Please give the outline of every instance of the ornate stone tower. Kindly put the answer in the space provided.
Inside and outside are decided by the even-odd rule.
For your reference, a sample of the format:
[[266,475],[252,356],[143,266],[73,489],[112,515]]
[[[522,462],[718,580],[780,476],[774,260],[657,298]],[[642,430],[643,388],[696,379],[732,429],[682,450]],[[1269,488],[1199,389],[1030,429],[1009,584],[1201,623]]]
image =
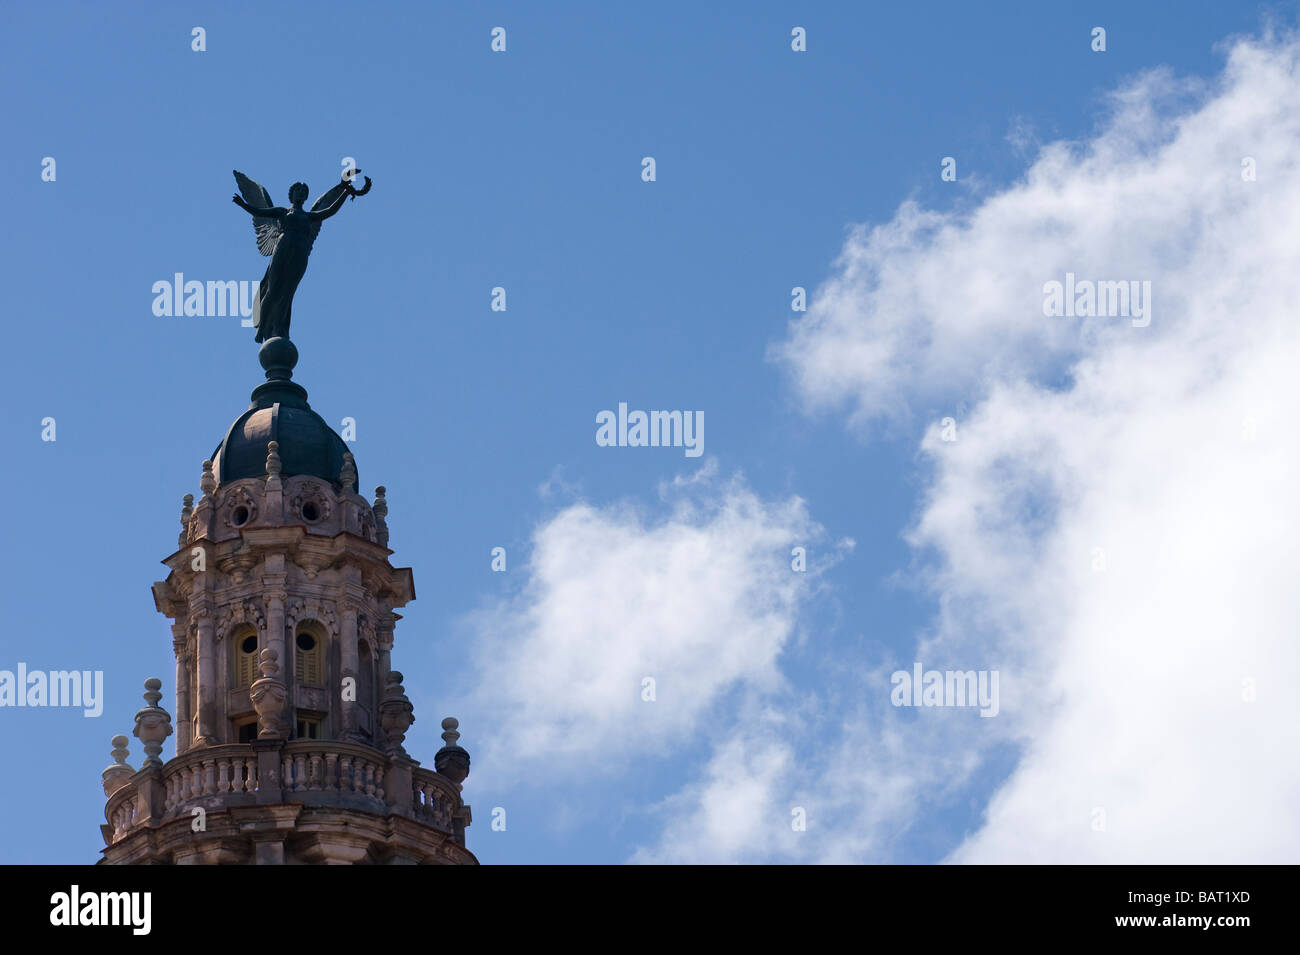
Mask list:
[[384,487],[370,503],[358,493],[357,467],[343,440],[308,406],[306,390],[290,380],[298,351],[287,338],[272,338],[258,353],[268,379],[252,392],[252,404],[233,424],[202,471],[199,501],[185,495],[178,550],[163,561],[171,572],[153,588],[157,609],[171,619],[176,665],[176,757],[162,762],[162,742],[174,732],[170,714],[159,706],[161,681],[146,680],[145,706],[134,717],[146,758],[138,772],[127,765],[126,736],[114,737],[113,763],[102,774],[107,802],[102,863],[330,863],[476,864],[464,841],[471,811],[460,795],[470,764],[454,719],[443,720],[443,745],[429,770],[407,754],[403,743],[414,716],[399,672],[390,668],[397,610],[415,598],[411,569],[390,564]]

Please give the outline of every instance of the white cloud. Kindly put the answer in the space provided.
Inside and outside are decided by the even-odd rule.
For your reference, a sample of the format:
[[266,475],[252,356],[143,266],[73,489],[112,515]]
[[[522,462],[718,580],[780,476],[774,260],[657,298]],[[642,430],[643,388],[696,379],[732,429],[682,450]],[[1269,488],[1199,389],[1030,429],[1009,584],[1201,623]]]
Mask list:
[[701,778],[693,782],[655,808],[664,830],[656,848],[642,848],[633,853],[632,862],[656,864],[723,864],[761,861],[775,853],[795,854],[799,849],[798,837],[791,825],[795,799],[780,800],[796,760],[795,751],[782,737],[780,716],[770,711],[763,720],[740,722],[716,745]]
[[[773,692],[784,684],[776,659],[796,633],[797,610],[811,592],[829,549],[801,499],[762,500],[739,477],[720,481],[714,467],[705,467],[693,478],[662,486],[662,512],[652,516],[626,502],[602,507],[580,502],[566,506],[536,528],[527,565],[519,567],[527,581],[517,595],[477,615],[471,624],[479,634],[477,689],[469,707],[493,733],[480,743],[475,764],[509,776],[581,766],[586,775],[615,771],[631,757],[656,754],[706,732],[705,719],[722,696],[734,690]],[[798,544],[810,549],[809,572],[796,574],[791,567],[791,549]],[[644,679],[654,679],[655,701],[643,700]]]
[[[922,824],[926,801],[950,796],[976,766],[961,727],[967,713],[946,712],[924,723],[901,727],[882,704],[889,691],[887,672],[856,674],[857,701],[850,707],[819,707],[794,695],[745,707],[743,715],[716,734],[709,760],[698,777],[654,808],[662,827],[656,845],[634,851],[631,862],[664,864],[724,864],[778,862],[849,864],[868,862],[916,861],[903,836],[909,825]],[[803,830],[793,828],[795,809],[802,810]]]
[[[809,410],[846,409],[855,427],[912,421],[917,409],[971,402],[952,444],[931,428],[922,446],[934,474],[910,538],[929,563],[942,612],[916,659],[1002,667],[1002,714],[997,720],[938,720],[939,712],[881,713],[863,752],[900,733],[910,760],[894,767],[831,759],[818,766],[820,792],[889,793],[892,787],[933,803],[939,766],[1011,738],[1024,744],[1022,761],[991,802],[984,825],[952,854],[959,861],[1295,861],[1300,852],[1297,824],[1300,657],[1300,455],[1291,420],[1300,401],[1300,115],[1300,50],[1293,39],[1237,42],[1215,84],[1181,82],[1157,70],[1114,96],[1114,113],[1088,143],[1047,145],[1023,180],[968,212],[946,214],[904,204],[892,222],[853,234],[835,273],[776,352]],[[1155,307],[1150,327],[1135,329],[1127,319],[1043,317],[1043,284],[1070,272],[1081,278],[1151,280]],[[870,853],[920,812],[905,799],[894,812],[842,809],[834,833]],[[1242,181],[1242,157],[1255,159],[1259,181]],[[856,740],[871,722],[849,721],[845,740]],[[1256,701],[1243,700],[1243,680],[1255,680]],[[1093,572],[1094,548],[1102,548],[1105,572]],[[1105,810],[1105,831],[1094,830],[1095,809]],[[716,766],[743,765],[727,750]]]

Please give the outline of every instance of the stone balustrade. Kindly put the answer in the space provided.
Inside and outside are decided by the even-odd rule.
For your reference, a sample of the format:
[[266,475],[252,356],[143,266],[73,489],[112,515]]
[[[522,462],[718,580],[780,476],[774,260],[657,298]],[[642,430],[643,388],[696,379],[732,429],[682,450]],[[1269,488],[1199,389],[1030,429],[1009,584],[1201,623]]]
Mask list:
[[282,783],[286,793],[301,793],[305,791],[328,792],[370,796],[382,802],[385,798],[383,783],[387,763],[383,755],[369,747],[332,741],[298,740],[284,746],[282,761]]
[[[463,827],[455,824],[462,805],[457,783],[433,770],[420,767],[403,756],[392,756],[366,745],[334,740],[294,740],[269,747],[258,743],[227,744],[195,748],[158,767],[145,767],[114,790],[106,803],[104,834],[111,845],[142,824],[155,825],[188,814],[194,806],[215,812],[227,807],[274,803],[347,806],[377,813],[396,813],[453,835],[463,846]],[[397,792],[386,792],[385,781],[397,778]]]
[[449,832],[454,830],[453,817],[460,804],[460,798],[455,784],[446,777],[428,769],[418,768],[413,771],[413,791],[412,812],[416,819],[434,827]]
[[241,793],[254,793],[257,789],[257,759],[250,747],[242,743],[203,748],[189,752],[168,762],[163,768],[163,781],[165,789],[164,809],[169,814],[188,803],[201,797]]
[[125,798],[117,801],[117,805],[111,806],[106,814],[112,833],[112,840],[115,841],[128,831],[135,825],[136,804],[133,791],[130,798]]

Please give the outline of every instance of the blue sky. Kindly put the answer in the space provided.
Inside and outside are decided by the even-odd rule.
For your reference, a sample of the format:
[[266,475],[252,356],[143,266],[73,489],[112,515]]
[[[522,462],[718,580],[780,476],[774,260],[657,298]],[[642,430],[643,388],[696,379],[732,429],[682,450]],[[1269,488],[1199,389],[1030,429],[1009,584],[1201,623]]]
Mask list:
[[[408,750],[431,763],[441,716],[456,714],[475,764],[464,793],[476,812],[468,843],[483,863],[839,858],[821,849],[787,845],[791,805],[826,803],[808,828],[856,847],[860,861],[940,862],[967,845],[1035,741],[1022,726],[962,742],[985,722],[964,711],[927,730],[928,712],[884,709],[890,671],[918,660],[917,640],[946,631],[944,606],[971,593],[931,566],[933,538],[908,543],[945,471],[921,445],[940,418],[987,406],[990,372],[942,386],[886,375],[896,401],[833,384],[816,362],[789,356],[792,286],[870,297],[835,261],[855,244],[853,228],[891,223],[905,202],[961,223],[1023,179],[1048,142],[1090,142],[1113,116],[1109,94],[1155,66],[1212,84],[1224,69],[1226,39],[1294,20],[1294,4],[1184,2],[1056,4],[686,4],[311,4],[131,5],[7,3],[0,10],[8,228],[0,237],[8,331],[0,390],[1,487],[10,503],[0,561],[9,622],[0,636],[0,667],[103,669],[107,700],[98,720],[73,711],[0,710],[13,782],[3,794],[3,862],[92,862],[97,855],[110,736],[129,731],[144,677],[158,675],[173,701],[171,635],[149,592],[175,542],[180,501],[260,378],[252,332],[233,318],[155,317],[151,285],[173,277],[258,280],[263,270],[245,214],[231,204],[234,167],[264,184],[278,203],[296,179],[320,194],[353,156],[375,186],[324,226],[293,310],[299,380],[327,422],[353,417],[362,488],[388,487],[394,564],[413,567],[419,600],[404,609],[393,658],[417,707]],[[628,638],[642,561],[675,554],[679,533],[727,549],[735,510],[755,546],[728,566],[766,586],[680,608],[691,636],[665,666],[659,712],[566,708],[564,618],[549,616],[555,580],[589,546],[576,586],[597,588],[597,623],[612,646]],[[827,769],[869,763],[881,755],[864,741],[908,732],[944,756],[906,814],[888,815],[892,754],[876,782],[765,776],[773,761]],[[594,415],[623,401],[633,408],[703,410],[705,453],[596,446]],[[710,830],[707,783],[732,765],[754,774],[762,822]],[[950,641],[952,666],[1013,668],[1013,648]],[[794,583],[766,576],[804,540],[816,571]],[[710,644],[708,613],[754,637],[737,646]],[[636,653],[585,679],[639,672]],[[945,322],[972,307],[955,281]],[[957,183],[940,182],[942,157],[957,158]],[[508,572],[490,571],[492,547],[507,548]],[[733,651],[738,666],[691,680]],[[507,52],[489,50],[494,26],[507,28]],[[793,26],[807,28],[807,52],[790,50]],[[1105,54],[1088,46],[1096,25],[1108,30]],[[506,288],[507,311],[489,309],[493,287]],[[657,181],[641,181],[643,156],[655,157]],[[57,419],[57,441],[40,440],[44,417]],[[190,50],[194,26],[206,29],[206,52]],[[45,156],[57,160],[57,181],[40,178]],[[507,809],[506,831],[489,827],[496,806]],[[856,814],[876,804],[888,824]]]

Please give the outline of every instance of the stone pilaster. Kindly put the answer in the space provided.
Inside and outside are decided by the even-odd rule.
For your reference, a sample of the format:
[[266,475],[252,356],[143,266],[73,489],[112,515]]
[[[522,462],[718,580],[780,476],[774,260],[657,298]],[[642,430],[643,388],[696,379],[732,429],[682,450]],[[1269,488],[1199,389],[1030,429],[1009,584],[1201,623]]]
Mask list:
[[176,660],[176,744],[178,754],[192,747],[194,734],[193,703],[191,697],[192,669],[193,663],[188,644],[189,628],[186,622],[178,622],[172,626],[174,652]]
[[205,607],[201,608],[194,620],[197,633],[197,682],[198,686],[197,715],[198,724],[193,745],[210,745],[220,741],[216,724],[217,708],[216,694],[218,683],[214,620]]
[[358,608],[350,602],[343,605],[340,623],[340,665],[341,675],[344,680],[351,680],[349,686],[350,692],[344,695],[341,686],[334,697],[340,701],[341,709],[340,729],[343,739],[356,739],[358,726],[359,688],[357,684],[359,677],[358,640]]

